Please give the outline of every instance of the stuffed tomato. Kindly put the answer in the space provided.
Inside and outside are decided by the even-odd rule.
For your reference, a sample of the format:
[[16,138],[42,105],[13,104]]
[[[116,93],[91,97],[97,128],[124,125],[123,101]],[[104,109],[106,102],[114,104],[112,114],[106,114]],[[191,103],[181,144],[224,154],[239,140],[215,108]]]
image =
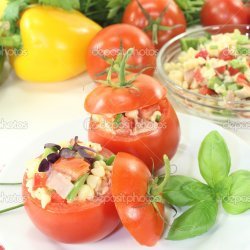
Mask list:
[[103,149],[99,144],[79,142],[77,137],[68,143],[62,143],[65,145],[46,144],[44,152],[41,156],[31,161],[24,176],[23,187],[24,206],[30,218],[39,230],[51,238],[58,241],[68,243],[88,242],[100,240],[110,234],[118,225],[120,221],[111,194],[111,175],[114,156],[109,150]]
[[92,91],[87,97],[85,101],[85,108],[91,115],[90,123],[88,131],[89,140],[94,141],[103,145],[114,153],[123,152],[131,153],[141,159],[151,169],[158,170],[163,164],[162,155],[167,154],[169,158],[172,158],[176,152],[179,143],[180,135],[179,121],[174,110],[166,97],[166,89],[157,81],[153,78],[143,74],[138,75],[140,76],[128,75],[122,80],[124,81],[121,85],[121,79],[114,79],[114,84],[99,86]]

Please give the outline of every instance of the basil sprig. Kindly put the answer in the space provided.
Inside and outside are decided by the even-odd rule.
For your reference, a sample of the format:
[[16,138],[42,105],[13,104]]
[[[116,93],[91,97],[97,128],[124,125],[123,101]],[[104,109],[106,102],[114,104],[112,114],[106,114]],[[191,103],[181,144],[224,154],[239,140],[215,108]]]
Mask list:
[[227,213],[234,214],[240,214],[250,209],[250,171],[244,170],[237,171],[229,175],[231,166],[231,157],[226,143],[221,135],[216,131],[211,131],[205,138],[202,143],[199,151],[198,158],[200,172],[207,184],[205,184],[195,179],[188,177],[179,175],[175,176],[171,176],[163,191],[163,196],[169,204],[180,207],[187,206],[192,206],[174,220],[169,232],[167,239],[172,240],[181,240],[194,237],[202,234],[208,231],[216,222],[218,211],[219,202],[222,201],[223,207]]

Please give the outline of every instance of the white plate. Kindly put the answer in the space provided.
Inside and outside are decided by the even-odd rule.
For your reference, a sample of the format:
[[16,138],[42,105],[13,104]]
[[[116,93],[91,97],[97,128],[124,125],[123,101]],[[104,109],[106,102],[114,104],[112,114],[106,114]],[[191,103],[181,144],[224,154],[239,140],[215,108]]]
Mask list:
[[[90,244],[85,244],[69,245],[58,243],[48,238],[35,228],[27,216],[23,208],[14,211],[0,215],[0,245],[2,245],[8,250],[15,250],[19,249],[32,250],[42,250],[46,249],[51,250],[65,250],[69,249],[74,250],[86,249],[119,250],[131,248],[134,250],[148,248],[138,245],[125,229],[120,229],[102,241]],[[201,119],[181,114],[179,114],[182,132],[182,137],[181,144],[177,153],[172,162],[177,168],[177,174],[183,174],[201,179],[198,168],[197,161],[197,153],[201,142],[207,134],[212,130],[218,130],[224,137],[229,147],[232,157],[232,161],[233,169],[250,169],[250,148],[245,142],[231,133],[218,126]],[[172,250],[183,249],[202,249],[217,250],[225,249],[229,250],[240,249],[250,249],[249,235],[250,229],[250,212],[236,216],[232,216],[225,214],[221,209],[216,226],[206,234],[195,238],[177,242],[162,240],[155,246],[155,249],[168,249]],[[25,168],[25,162],[40,153],[44,144],[48,142],[56,142],[79,135],[81,137],[86,138],[87,134],[85,129],[83,129],[85,122],[77,120],[65,124],[55,130],[50,131],[34,141],[32,145],[24,149],[13,159],[11,163],[0,176],[0,181],[21,181]],[[8,200],[8,204],[3,204],[3,198],[6,202],[7,195],[15,193],[17,200],[21,191],[16,187],[11,187],[5,188],[1,187],[0,196],[0,207],[13,205],[15,203]]]

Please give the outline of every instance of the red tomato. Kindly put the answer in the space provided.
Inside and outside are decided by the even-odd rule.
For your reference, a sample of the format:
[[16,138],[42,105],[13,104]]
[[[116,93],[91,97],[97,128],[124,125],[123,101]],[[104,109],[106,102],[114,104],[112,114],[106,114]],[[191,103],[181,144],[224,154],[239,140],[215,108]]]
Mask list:
[[201,12],[201,20],[202,24],[206,26],[215,25],[237,24],[249,24],[249,18],[248,20],[249,11],[245,5],[244,7],[243,1],[239,0],[206,0]]
[[51,197],[51,202],[54,203],[66,203],[66,200],[61,197],[61,196],[56,193],[58,192],[52,192]]
[[218,74],[222,74],[226,71],[227,67],[225,66],[220,66],[222,67],[215,68],[215,70]]
[[233,67],[228,67],[228,70],[231,76],[233,76],[240,72],[238,69],[234,69]]
[[34,181],[33,190],[36,190],[38,188],[42,188],[46,186],[47,176],[47,174],[45,173],[36,173],[34,177]]
[[218,58],[225,61],[230,61],[236,58],[235,57],[235,56],[232,55],[229,49],[225,48],[227,49],[223,49],[219,54]]
[[126,153],[118,153],[113,166],[112,179],[112,193],[119,216],[124,226],[140,244],[153,247],[160,238],[164,229],[164,222],[162,218],[164,215],[164,206],[160,203],[156,203],[161,214],[159,214],[150,202],[147,196],[148,185],[151,179],[151,175],[146,165],[142,161],[135,157]]
[[128,61],[128,65],[130,66],[129,71],[136,73],[147,67],[153,67],[143,72],[149,75],[153,75],[156,64],[156,52],[155,48],[153,44],[144,32],[137,28],[133,26],[125,24],[115,24],[107,27],[100,31],[97,35],[92,41],[88,48],[87,61],[87,71],[91,78],[95,80],[104,79],[108,78],[106,73],[101,76],[97,75],[109,68],[109,64],[98,55],[99,54],[115,59],[118,55],[121,42],[125,53],[129,48],[134,48],[134,53]]
[[[172,158],[176,152],[179,143],[180,137],[180,131],[179,122],[175,112],[170,103],[165,99],[161,99],[158,103],[162,114],[160,122],[158,124],[158,128],[154,131],[143,133],[136,135],[132,136],[130,135],[126,136],[114,135],[109,132],[102,129],[98,128],[93,120],[90,120],[90,124],[88,134],[89,140],[97,142],[103,145],[107,148],[111,150],[115,153],[122,152],[127,152],[132,154],[136,156],[145,162],[148,167],[152,170],[154,164],[154,169],[157,170],[162,167],[163,164],[162,155],[167,154],[169,158]],[[130,104],[133,105],[132,101]]]
[[[151,77],[143,74],[140,74],[134,82],[133,85],[136,88],[114,88],[109,86],[105,86],[101,85],[94,89],[87,97],[85,101],[85,108],[89,113],[94,114],[115,114],[122,113],[142,108],[153,105],[159,102],[166,94],[166,90],[158,81]],[[131,78],[133,76],[127,76],[127,79]]]
[[217,93],[213,90],[211,89],[210,89],[206,86],[202,86],[199,90],[199,93],[203,95],[213,95]]
[[[27,177],[25,173],[22,188],[25,208],[30,218],[38,229],[51,238],[58,241],[66,243],[91,242],[100,240],[110,234],[118,225],[120,221],[112,197],[111,192],[109,192],[105,195],[91,201],[66,203],[58,200],[58,197],[52,195],[52,201],[43,209],[39,200],[32,198],[31,194],[28,191],[26,185]],[[113,155],[109,150],[104,150],[100,153],[106,157]]]
[[245,75],[243,74],[239,74],[237,77],[237,84],[241,86],[245,86],[250,87],[250,81],[249,83]]
[[[162,13],[164,13],[159,25],[154,27],[158,27],[157,39],[158,41],[155,45],[158,50],[169,40],[179,34],[185,32],[186,28],[186,21],[183,13],[178,6],[173,0],[139,0],[142,6],[148,14],[153,22],[156,22],[156,19],[159,18]],[[147,19],[141,9],[136,0],[133,0],[126,8],[123,18],[123,23],[131,24],[143,30],[147,29],[150,24],[149,20]],[[146,32],[151,39],[154,40],[153,37],[152,28],[148,29],[150,30],[146,30]],[[170,28],[173,27],[173,29],[169,30],[163,30],[165,26]],[[182,25],[179,27],[174,28],[175,24],[176,25]]]
[[210,56],[209,55],[207,51],[206,50],[202,50],[196,54],[195,58],[199,58],[200,57],[206,59],[208,59],[206,58]]
[[75,181],[81,176],[89,171],[90,164],[83,159],[81,158],[75,158],[67,159],[61,158],[53,164],[53,168],[57,171],[68,176],[70,176],[73,181]]

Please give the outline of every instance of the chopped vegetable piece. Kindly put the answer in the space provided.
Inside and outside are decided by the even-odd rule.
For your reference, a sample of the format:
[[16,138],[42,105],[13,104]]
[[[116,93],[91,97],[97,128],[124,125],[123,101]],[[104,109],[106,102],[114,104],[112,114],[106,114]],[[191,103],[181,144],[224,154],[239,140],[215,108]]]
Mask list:
[[34,181],[33,190],[37,190],[35,189],[40,188],[46,187],[46,183],[48,176],[46,173],[36,173],[34,177]]
[[67,197],[68,202],[69,201],[73,201],[77,195],[81,187],[83,186],[87,179],[89,175],[90,174],[84,174],[83,176],[79,178],[80,179],[75,182],[77,183],[75,183],[73,188]]
[[62,158],[52,165],[52,168],[60,173],[65,174],[65,175],[70,177],[72,181],[75,181],[83,175],[87,173],[89,170],[90,164],[81,158],[77,158],[67,159]]
[[114,161],[116,156],[114,155],[113,155],[109,158],[104,160],[107,166],[111,166],[112,165]]
[[54,190],[64,199],[65,199],[74,187],[74,186],[71,182],[71,181],[70,177],[64,175],[57,171],[53,170],[52,170],[48,178],[46,183],[47,187]]
[[208,41],[208,38],[206,37],[202,37],[196,38],[189,37],[181,39],[181,48],[183,51],[187,51],[190,47],[191,48],[197,49],[199,46],[199,45],[203,44]]

